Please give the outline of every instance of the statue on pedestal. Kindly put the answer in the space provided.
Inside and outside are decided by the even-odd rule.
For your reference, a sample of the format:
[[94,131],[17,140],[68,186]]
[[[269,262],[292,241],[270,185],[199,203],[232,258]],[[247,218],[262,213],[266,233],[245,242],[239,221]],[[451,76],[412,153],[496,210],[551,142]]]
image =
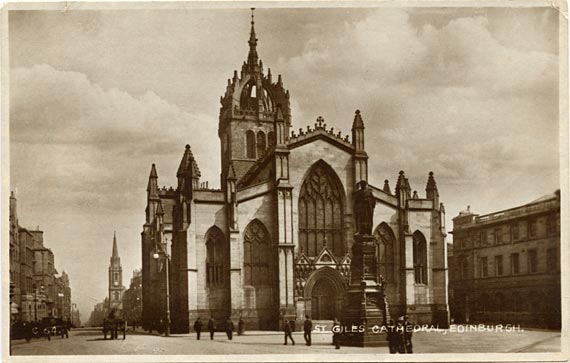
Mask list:
[[361,181],[357,183],[358,189],[354,194],[353,211],[355,219],[355,227],[357,235],[372,235],[374,209],[376,202],[371,189],[368,185],[366,181]]

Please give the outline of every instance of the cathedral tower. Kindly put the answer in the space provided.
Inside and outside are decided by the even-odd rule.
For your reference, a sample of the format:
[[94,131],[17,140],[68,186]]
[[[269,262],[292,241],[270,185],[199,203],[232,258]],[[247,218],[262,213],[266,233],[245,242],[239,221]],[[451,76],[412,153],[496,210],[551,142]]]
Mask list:
[[122,296],[124,289],[122,282],[122,269],[118,252],[116,236],[116,233],[114,233],[113,242],[113,246],[112,255],[110,259],[110,263],[108,271],[109,281],[109,308],[113,309],[122,310]]
[[275,83],[270,68],[265,75],[262,61],[258,57],[253,8],[249,43],[249,52],[247,60],[243,63],[240,74],[236,69],[232,79],[228,79],[226,91],[221,101],[218,132],[221,144],[222,187],[226,187],[226,179],[232,164],[235,175],[238,181],[255,162],[265,155],[266,151],[276,144],[276,127],[281,134],[288,136],[291,120],[290,104],[288,91],[284,89],[280,74]]

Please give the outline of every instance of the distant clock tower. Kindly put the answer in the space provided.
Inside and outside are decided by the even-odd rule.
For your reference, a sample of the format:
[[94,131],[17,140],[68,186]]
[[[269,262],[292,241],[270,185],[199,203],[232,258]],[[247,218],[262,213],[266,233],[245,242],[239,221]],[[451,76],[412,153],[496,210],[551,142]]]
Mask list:
[[110,263],[108,271],[109,279],[109,309],[122,310],[122,298],[124,290],[125,289],[122,283],[122,269],[118,252],[116,237],[116,233],[114,233],[113,242],[113,246],[112,255],[110,259]]

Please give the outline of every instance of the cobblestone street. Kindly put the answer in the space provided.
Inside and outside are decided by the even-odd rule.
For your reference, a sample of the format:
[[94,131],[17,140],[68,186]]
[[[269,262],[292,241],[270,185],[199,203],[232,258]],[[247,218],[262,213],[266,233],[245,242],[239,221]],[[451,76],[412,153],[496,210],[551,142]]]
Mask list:
[[[331,343],[333,336],[329,333],[313,333],[313,346],[305,346],[302,333],[293,333],[296,344],[284,346],[282,332],[250,332],[242,336],[235,336],[231,342],[223,333],[216,333],[215,340],[211,342],[207,334],[203,334],[202,339],[197,342],[195,334],[177,335],[166,337],[139,332],[131,332],[125,340],[105,340],[98,329],[71,330],[69,339],[54,338],[50,341],[36,339],[27,344],[24,340],[12,341],[12,355],[96,355],[119,354],[180,354],[184,355],[243,354],[313,354],[317,355],[328,354],[387,354],[388,347],[371,348],[343,347],[339,350],[335,350]],[[414,353],[476,353],[555,352],[560,351],[560,332],[541,330],[527,330],[519,332],[469,332],[465,333],[453,332],[418,332],[414,334]]]

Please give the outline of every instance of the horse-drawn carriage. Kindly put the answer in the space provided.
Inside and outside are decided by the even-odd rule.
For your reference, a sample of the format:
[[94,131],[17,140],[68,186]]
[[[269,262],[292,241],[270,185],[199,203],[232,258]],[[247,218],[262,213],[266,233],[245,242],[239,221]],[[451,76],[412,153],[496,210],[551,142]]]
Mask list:
[[126,339],[127,324],[125,320],[118,318],[106,318],[103,322],[103,329],[104,339],[107,340],[107,335],[109,332],[110,339],[118,339],[118,332],[122,332],[123,340]]

